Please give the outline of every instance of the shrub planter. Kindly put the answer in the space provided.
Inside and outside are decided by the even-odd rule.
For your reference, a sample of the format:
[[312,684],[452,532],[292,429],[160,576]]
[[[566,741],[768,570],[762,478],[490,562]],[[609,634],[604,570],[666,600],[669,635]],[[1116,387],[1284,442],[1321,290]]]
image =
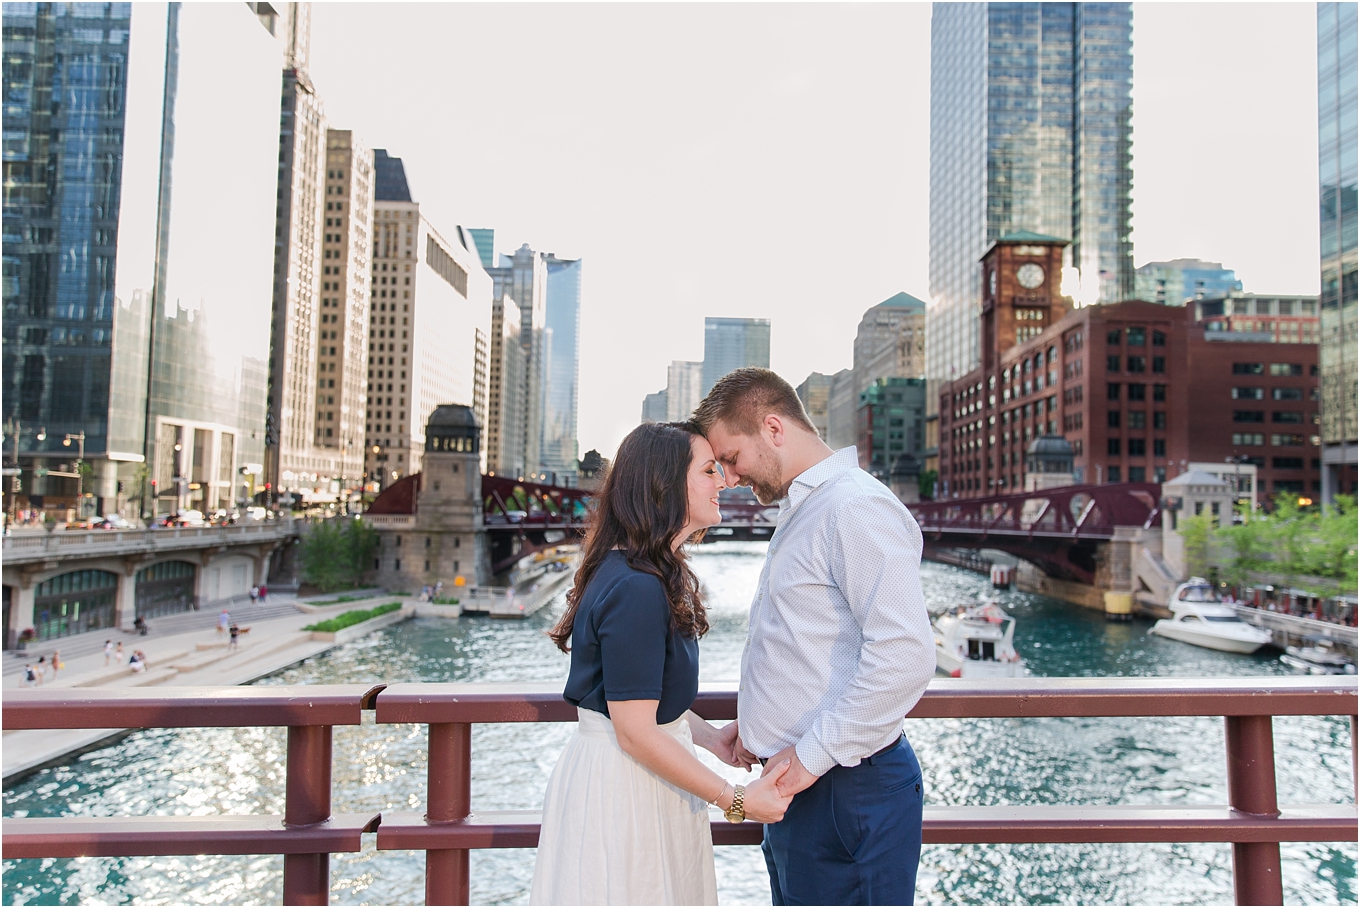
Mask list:
[[415,615],[414,605],[404,604],[397,609],[365,619],[335,631],[312,631],[313,641],[341,644],[355,640],[373,632],[407,620]]

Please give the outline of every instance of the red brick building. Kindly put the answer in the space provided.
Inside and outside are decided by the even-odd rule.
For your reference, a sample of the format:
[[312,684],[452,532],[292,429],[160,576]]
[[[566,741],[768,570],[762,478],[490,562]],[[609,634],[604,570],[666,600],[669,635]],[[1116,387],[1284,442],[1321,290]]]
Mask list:
[[1135,301],[1073,309],[1059,287],[1063,240],[1031,234],[1015,234],[998,240],[983,259],[982,367],[940,388],[939,422],[940,494],[944,497],[987,497],[1023,489],[1025,448],[1041,435],[1062,435],[1073,445],[1077,483],[1159,482],[1185,471],[1187,463],[1241,457],[1258,467],[1258,490],[1263,500],[1283,491],[1313,493],[1320,483],[1317,441],[1317,345],[1312,343],[1274,343],[1257,334],[1238,335],[1195,321],[1196,309]]

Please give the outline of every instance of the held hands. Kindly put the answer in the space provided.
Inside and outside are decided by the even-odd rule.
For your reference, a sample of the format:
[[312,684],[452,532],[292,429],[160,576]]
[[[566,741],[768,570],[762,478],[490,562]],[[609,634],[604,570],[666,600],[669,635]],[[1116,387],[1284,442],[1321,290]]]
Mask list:
[[713,729],[711,735],[705,735],[707,740],[700,741],[696,735],[695,743],[714,754],[719,760],[729,765],[743,768],[749,772],[757,761],[756,757],[746,750],[740,739],[737,720],[719,729]]
[[761,777],[745,787],[744,806],[746,819],[764,823],[776,823],[782,820],[792,798],[792,793],[785,794],[780,791],[779,784],[781,780],[790,770],[790,761],[786,759],[778,763],[770,761]]
[[[798,793],[810,787],[816,782],[818,777],[809,772],[800,762],[795,746],[791,745],[770,758],[765,767],[760,781],[773,777],[781,796],[791,798]],[[787,769],[772,774],[775,766],[781,766],[788,763]]]

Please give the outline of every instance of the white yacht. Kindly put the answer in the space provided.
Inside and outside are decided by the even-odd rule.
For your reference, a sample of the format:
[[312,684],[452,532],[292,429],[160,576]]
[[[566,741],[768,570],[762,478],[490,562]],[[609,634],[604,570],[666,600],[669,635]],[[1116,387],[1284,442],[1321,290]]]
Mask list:
[[1203,578],[1193,577],[1188,581],[1179,585],[1173,593],[1168,605],[1173,614],[1171,618],[1158,620],[1149,632],[1182,642],[1222,651],[1246,654],[1252,653],[1273,640],[1270,632],[1253,626],[1242,620],[1233,607],[1221,603],[1212,585]]
[[938,669],[951,677],[974,678],[1011,678],[1025,676],[1025,664],[1014,647],[1013,638],[1016,621],[993,601],[970,608],[961,606],[936,618],[933,623]]
[[1342,654],[1331,649],[1334,639],[1320,635],[1311,635],[1303,639],[1307,646],[1288,646],[1280,658],[1281,662],[1293,668],[1315,675],[1356,674],[1356,665]]

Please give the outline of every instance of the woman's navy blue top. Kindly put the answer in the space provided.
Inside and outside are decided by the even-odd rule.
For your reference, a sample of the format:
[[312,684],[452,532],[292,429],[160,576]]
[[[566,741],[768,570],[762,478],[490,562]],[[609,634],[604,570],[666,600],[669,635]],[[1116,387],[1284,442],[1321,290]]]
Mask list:
[[694,703],[698,688],[698,643],[672,629],[670,606],[661,580],[653,575],[630,567],[623,552],[615,550],[607,554],[583,593],[573,625],[570,671],[563,697],[570,703],[609,716],[608,700],[658,700],[657,723],[666,724],[679,718]]

